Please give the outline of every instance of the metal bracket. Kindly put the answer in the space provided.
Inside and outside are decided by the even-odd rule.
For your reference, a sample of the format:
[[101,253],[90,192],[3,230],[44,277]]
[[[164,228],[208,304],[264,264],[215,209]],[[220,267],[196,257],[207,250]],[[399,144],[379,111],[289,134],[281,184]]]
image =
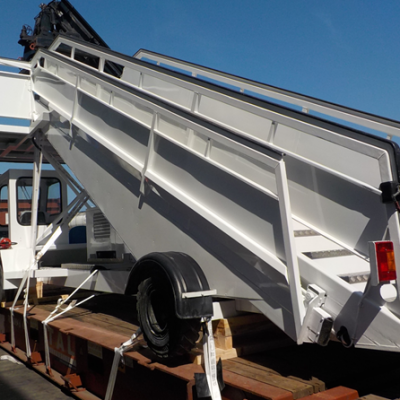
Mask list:
[[212,296],[217,295],[217,290],[213,289],[215,290],[202,291],[194,292],[190,292],[182,293],[182,298],[192,298],[208,296]]
[[382,182],[379,187],[379,188],[382,192],[381,197],[382,202],[385,203],[390,203],[396,201],[396,197],[400,194],[399,182],[389,181],[387,182]]
[[329,314],[322,308],[325,303],[326,296],[327,296],[325,291],[316,285],[312,284],[308,286],[308,288],[305,297],[305,303],[308,305],[306,314],[301,329],[299,338],[304,342],[316,343],[323,346],[328,344],[333,325],[333,320],[330,314]]
[[36,351],[32,351],[31,354],[32,355],[28,358],[28,362],[32,365],[38,366],[39,365],[43,365],[43,361],[40,353]]
[[311,307],[309,306],[316,307],[320,307],[324,306],[326,297],[327,295],[325,291],[316,285],[315,284],[311,284],[307,286],[307,291],[304,297],[304,301],[307,308]]
[[71,391],[73,390],[77,392],[85,391],[86,389],[83,387],[81,379],[79,375],[75,374],[71,374],[69,375],[61,376],[65,383],[65,387]]

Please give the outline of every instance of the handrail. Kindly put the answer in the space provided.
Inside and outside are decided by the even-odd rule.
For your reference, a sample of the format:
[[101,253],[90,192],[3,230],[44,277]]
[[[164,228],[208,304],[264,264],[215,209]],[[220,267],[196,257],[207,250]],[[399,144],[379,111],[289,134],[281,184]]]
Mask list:
[[101,73],[97,70],[83,64],[77,64],[57,53],[52,53],[41,48],[40,53],[37,53],[33,59],[35,64],[43,55],[60,63],[79,70],[85,77],[93,79],[103,83],[107,86],[116,90],[134,95],[140,101],[153,103],[161,113],[163,108],[167,112],[175,112],[177,116],[181,114],[183,119],[191,120],[197,124],[205,126],[208,125],[228,138],[235,138],[236,142],[259,150],[264,149],[264,151],[270,152],[269,156],[279,159],[284,155],[284,152],[277,150],[275,145],[255,140],[253,137],[244,137],[226,128],[214,125],[212,122],[206,121],[200,116],[181,110],[177,107],[143,92],[132,86],[128,86],[123,82],[118,80],[114,80],[111,76],[105,73]]
[[200,75],[203,77],[232,86],[238,87],[240,92],[248,91],[294,105],[299,106],[306,112],[310,110],[349,122],[386,133],[390,137],[395,136],[400,137],[400,122],[369,113],[315,98],[255,81],[244,78],[199,65],[143,49],[141,49],[133,55],[137,59],[147,59],[156,62],[157,64],[167,68],[176,68],[184,70],[201,79]]
[[[253,136],[236,130],[243,138],[248,138],[259,144],[268,144],[270,149],[274,149],[279,152],[284,152],[310,165],[365,189],[376,194],[380,195],[379,182],[396,179],[397,174],[395,162],[391,160],[395,157],[394,144],[389,141],[329,122],[324,122],[306,114],[289,111],[283,107],[276,106],[272,111],[265,106],[265,102],[256,100],[252,103],[242,102],[240,93],[232,95],[229,91],[222,88],[212,90],[213,85],[205,83],[198,87],[198,92],[203,91],[227,102],[250,110],[254,114],[263,113],[277,122],[321,139],[355,151],[377,160],[379,164],[380,180],[372,186],[368,183],[303,157],[297,154]],[[186,80],[176,78],[182,74],[167,72],[162,68],[153,66],[138,60],[134,60],[126,56],[121,56],[117,53],[65,37],[58,37],[51,47],[50,51],[59,58],[68,61],[74,65],[78,65],[87,69],[92,76],[97,75],[102,79],[108,81],[112,85],[116,84],[130,87],[136,89],[136,93],[142,93],[165,103],[160,97],[139,87],[125,82],[102,71],[105,61],[115,62],[122,66],[128,67],[133,66],[145,70],[155,75],[163,72],[163,78],[179,82],[181,86],[187,88],[191,85],[195,86],[196,79]],[[72,54],[76,48],[100,58],[99,69],[94,68],[54,51],[61,43],[70,45]],[[361,258],[365,257],[339,240],[332,237],[329,233],[314,227],[321,235],[328,237],[335,242],[348,249]],[[234,127],[228,126],[229,131],[235,131]],[[192,111],[190,115],[202,115]],[[391,157],[387,157],[387,152],[391,153]],[[294,219],[298,218],[293,214]]]
[[[332,131],[328,134],[325,125],[311,116],[296,112],[292,114],[282,107],[278,110],[268,108],[265,102],[256,100],[252,102],[247,98],[241,98],[239,93],[237,98],[211,84],[200,86],[189,77],[181,76],[177,77],[175,73],[168,73],[165,69],[159,68],[155,69],[152,65],[97,46],[91,45],[81,41],[62,36],[58,36],[48,50],[59,54],[56,49],[63,44],[71,47],[71,58],[60,54],[67,59],[74,59],[75,49],[80,50],[99,58],[99,68],[88,67],[108,78],[112,79],[116,82],[123,82],[150,95],[155,96],[152,92],[146,91],[144,88],[114,77],[103,71],[106,61],[116,63],[126,68],[133,68],[141,74],[151,75],[156,78],[162,75],[162,79],[178,88],[188,89],[199,96],[206,96],[262,118],[305,132],[310,135],[328,140],[341,146],[378,159],[383,155],[366,141],[356,141],[350,136],[346,136],[347,131],[343,133],[343,128],[329,122]],[[309,164],[321,169],[327,169],[331,173],[360,186],[364,186],[375,193],[380,190],[354,177],[324,166],[311,160],[306,160]],[[302,157],[292,152],[270,143],[267,140],[223,123],[215,121],[231,130],[238,132],[244,137],[251,138],[259,143],[267,143],[278,151],[290,154],[296,158]],[[196,114],[207,117],[196,110]],[[189,108],[179,105],[187,110]],[[391,180],[388,176],[385,180]],[[263,133],[267,136],[267,132]]]
[[0,65],[22,69],[29,71],[31,71],[31,64],[30,62],[17,60],[5,58],[0,57]]
[[[231,87],[239,87],[238,92],[242,93],[246,90],[261,95],[301,107],[306,112],[310,110],[371,129],[380,131],[387,134],[389,139],[393,136],[400,136],[400,122],[387,118],[340,105],[269,85],[199,65],[147,50],[141,49],[133,55],[134,59],[128,56],[78,40],[59,35],[48,49],[54,52],[61,43],[68,43],[82,49],[91,49],[92,54],[116,56],[118,57],[109,60],[124,65],[126,61],[131,63],[136,60],[141,62],[143,58],[151,60],[164,67],[170,67],[185,70],[191,75],[195,77],[201,75],[209,79],[229,85]],[[147,63],[150,67],[154,65]]]

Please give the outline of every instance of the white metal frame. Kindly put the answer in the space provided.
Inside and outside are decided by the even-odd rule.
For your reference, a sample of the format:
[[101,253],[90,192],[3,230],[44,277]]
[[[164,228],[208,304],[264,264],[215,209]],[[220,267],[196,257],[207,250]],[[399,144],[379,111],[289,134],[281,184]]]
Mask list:
[[[299,344],[302,340],[300,334],[305,315],[299,269],[300,261],[303,276],[310,276],[314,271],[301,254],[297,255],[293,235],[292,218],[300,222],[349,250],[367,262],[369,257],[357,251],[321,229],[293,215],[291,211],[284,153],[320,171],[324,171],[379,197],[381,192],[378,188],[379,182],[393,180],[393,168],[386,148],[373,145],[373,139],[364,141],[340,134],[346,132],[346,128],[337,127],[337,131],[326,128],[329,123],[313,125],[309,117],[301,116],[297,119],[291,114],[280,113],[243,100],[238,96],[230,96],[227,90],[219,90],[210,84],[197,85],[192,81],[179,78],[178,74],[159,71],[140,62],[134,62],[109,51],[80,43],[68,38],[59,37],[48,51],[39,51],[31,62],[35,68],[32,75],[34,89],[41,97],[49,102],[49,109],[41,105],[35,110],[40,113],[50,113],[54,111],[69,122],[70,147],[75,145],[76,127],[110,150],[135,169],[140,177],[142,195],[146,196],[147,182],[153,183],[166,190],[228,235],[246,246],[252,252],[285,276],[289,284],[295,328]],[[155,155],[155,141],[160,138],[164,139],[255,188],[267,196],[279,202],[280,221],[282,226],[286,265],[268,248],[248,237],[239,229],[199,202],[194,195],[169,181],[151,165]],[[373,129],[379,129],[389,135],[400,136],[398,123],[253,82],[177,60],[141,51],[137,57],[155,58],[158,63],[177,68],[187,67],[194,76],[198,75],[238,87],[240,92],[254,92],[303,107],[305,112],[310,109]],[[282,125],[336,146],[341,149],[351,150],[377,162],[379,175],[375,182],[308,158],[274,144],[274,138]],[[80,116],[79,96],[86,96],[113,111],[116,117],[122,115],[149,129],[150,133],[148,145],[142,158],[136,156],[117,141],[106,138],[91,119]],[[262,184],[243,173],[213,157],[213,152],[219,146],[228,148],[233,153],[242,155],[272,168],[275,187]],[[249,123],[252,115],[265,120],[269,129],[252,132],[246,132],[201,110],[201,102],[204,97],[223,104],[233,113],[237,110],[249,116]],[[190,92],[189,101],[180,103],[152,92],[143,86],[144,78],[162,79],[175,89]],[[400,232],[397,212],[390,203],[385,208],[391,238],[395,243],[396,258],[400,260]],[[106,73],[104,67],[108,61],[117,63],[136,75],[137,81],[132,81],[131,76],[116,78]],[[74,60],[75,50],[82,50],[99,58],[99,68],[95,69]],[[168,120],[183,127],[189,138],[187,142],[163,129]],[[121,105],[121,100],[143,109],[151,110],[146,118],[140,119]],[[52,97],[51,82],[68,89],[71,98]],[[195,133],[207,139],[205,151],[199,151],[193,144]],[[57,47],[61,44],[71,45],[71,57],[56,53]],[[217,127],[213,123],[231,130],[252,141],[244,140]],[[75,188],[79,201],[86,201],[86,195],[79,186]],[[195,115],[211,120],[212,124],[205,123]],[[167,107],[156,99],[173,104]],[[59,169],[63,177],[70,182],[70,178]],[[55,226],[50,226],[47,235],[54,231]],[[336,286],[342,288],[343,282],[335,282]],[[49,81],[41,84],[39,77]],[[183,109],[191,113],[180,112],[177,108]],[[400,294],[400,279],[397,283]],[[76,204],[69,211],[74,212]]]
[[[172,186],[148,167],[152,158],[154,136],[161,137],[200,157],[208,158],[209,163],[214,163],[210,157],[212,142],[218,142],[238,151],[243,151],[240,145],[192,122],[185,117],[170,111],[139,96],[131,96],[134,94],[116,83],[121,80],[112,77],[104,72],[105,61],[115,62],[126,67],[132,67],[132,62],[124,60],[105,51],[89,48],[70,39],[61,38],[52,46],[53,51],[61,42],[72,46],[72,59],[76,49],[83,49],[101,59],[98,70],[87,66],[75,68],[65,56],[43,51],[36,56],[37,72],[42,69],[74,89],[75,96],[71,106],[52,101],[51,106],[71,123],[71,131],[73,124],[116,153],[119,157],[141,172],[142,190],[144,194],[144,182],[148,179],[165,188],[174,196],[202,215],[207,215],[207,219],[235,239],[247,242],[246,246],[253,252],[282,272],[284,272],[271,254],[267,254],[232,226],[224,225],[224,222],[182,191]],[[150,140],[144,162],[134,158],[123,149],[117,147],[89,126],[76,118],[77,101],[79,93],[83,93],[126,117],[134,119],[128,112],[119,108],[114,100],[117,96],[128,99],[139,106],[152,110],[151,122],[146,123],[136,120],[150,129]],[[271,120],[275,131],[278,124],[283,124],[313,136],[377,160],[380,168],[380,179],[384,181],[392,179],[390,161],[386,151],[364,142],[332,132],[296,119],[248,104],[229,96],[168,76],[164,77],[170,82],[174,81],[176,85],[196,92],[190,107],[192,111],[198,112],[199,96],[206,95],[235,107]],[[367,257],[344,243],[289,212],[282,213],[282,209],[288,210],[287,205],[282,205],[280,200],[282,222],[286,219],[286,224],[283,224],[288,280],[295,284],[290,286],[292,302],[294,309],[297,337],[304,317],[300,280],[298,272],[296,249],[292,240],[293,232],[288,221],[293,217],[367,261]],[[183,126],[189,131],[197,132],[209,138],[206,154],[200,154],[192,149],[188,143],[183,143],[160,130],[160,122],[164,119],[170,119]],[[291,152],[291,156],[303,162],[365,189],[377,195],[381,193],[376,186]],[[247,178],[242,177],[235,171],[230,171],[218,164],[218,167],[262,191],[272,197],[282,199],[287,185],[287,177],[275,177],[280,193],[276,194],[261,187]],[[67,79],[62,71],[74,69],[77,78],[72,81]],[[161,74],[143,66],[138,67],[134,66],[154,76]],[[103,90],[110,94],[109,101],[103,100],[98,96]],[[396,221],[390,217],[391,232],[396,232]],[[281,151],[286,150],[269,143],[269,148]],[[252,139],[261,142],[265,146],[266,142],[258,137],[251,136]],[[87,82],[94,86],[96,91],[88,91]],[[38,88],[39,94],[46,98],[46,93]],[[263,159],[257,158],[262,162],[275,168]],[[43,59],[44,67],[38,62],[39,58]],[[388,208],[389,214],[394,212]]]
[[[289,284],[293,309],[295,327],[298,337],[305,312],[302,297],[302,292],[292,228],[289,195],[284,160],[277,156],[270,157],[268,148],[273,147],[263,143],[261,147],[254,143],[254,149],[235,140],[228,135],[224,136],[218,131],[214,131],[202,122],[193,122],[182,116],[141,97],[136,96],[113,84],[103,80],[91,73],[81,70],[76,70],[78,78],[72,82],[65,79],[58,74],[59,68],[73,68],[62,58],[47,52],[38,52],[32,63],[37,65],[33,78],[35,83],[36,76],[42,69],[61,80],[67,85],[73,88],[75,94],[73,103],[68,105],[60,103],[51,99],[51,107],[72,124],[78,127],[119,156],[123,160],[141,172],[142,183],[147,179],[163,187],[175,197],[203,216],[228,235],[242,243],[251,251],[276,269],[285,276]],[[268,196],[278,201],[282,220],[282,230],[284,234],[284,245],[287,263],[286,265],[269,251],[250,239],[240,231],[203,206],[187,194],[173,186],[154,171],[148,168],[149,161],[153,156],[154,150],[153,146],[154,140],[150,140],[144,162],[136,159],[124,149],[118,147],[86,124],[82,124],[76,117],[76,112],[78,97],[80,91],[102,103],[106,104],[109,108],[134,120],[134,117],[119,109],[112,100],[114,95],[129,96],[138,106],[153,110],[152,121],[149,126],[152,136],[156,135],[165,139],[207,161],[251,186],[255,187]],[[273,169],[277,186],[277,193],[263,187],[232,169],[226,167],[214,161],[210,156],[213,143],[218,143],[268,166]],[[184,144],[162,131],[160,124],[161,118],[173,121],[189,130],[196,132],[208,138],[208,147],[205,154],[200,154],[191,148],[189,144]],[[105,103],[94,94],[88,93],[82,85],[83,80],[89,80],[99,87],[106,88],[112,95],[110,102]],[[46,99],[47,95],[39,86],[35,85],[35,90]],[[39,64],[39,58],[45,59]],[[137,123],[144,124],[139,119]],[[265,154],[260,152],[264,149]]]
[[[84,50],[100,59],[99,67],[96,71],[110,80],[121,81],[131,85],[139,90],[154,94],[140,86],[144,76],[151,76],[157,79],[161,79],[177,89],[190,90],[193,94],[193,101],[186,105],[175,103],[174,104],[190,110],[209,119],[207,115],[199,112],[199,102],[202,97],[214,99],[228,105],[234,109],[245,111],[249,115],[255,115],[273,122],[271,132],[260,132],[258,136],[251,135],[247,132],[237,130],[235,126],[222,124],[239,133],[262,143],[268,143],[271,147],[318,169],[363,188],[380,196],[381,192],[377,186],[351,175],[351,169],[345,173],[323,165],[287,149],[273,144],[273,137],[279,124],[292,128],[337,145],[364,155],[369,158],[379,160],[381,181],[388,181],[392,179],[389,159],[386,152],[371,145],[333,132],[327,132],[324,128],[311,125],[303,121],[258,107],[222,93],[182,80],[170,75],[161,73],[143,65],[138,65],[126,59],[121,58],[109,51],[99,49],[78,43],[71,39],[63,37],[59,37],[49,49],[55,52],[60,44],[71,46],[72,52],[71,56],[73,60],[75,49]],[[137,71],[140,77],[138,86],[126,80],[123,76],[119,79],[115,78],[104,72],[104,66],[107,61],[114,62],[126,68]],[[253,84],[260,88],[260,94],[267,95],[262,91],[269,90],[268,86],[232,76],[184,62],[192,68],[200,68],[213,76],[216,81],[221,75],[223,79],[228,79],[227,83],[237,80],[249,85]],[[361,254],[356,250],[342,241],[326,232],[293,214],[293,218],[362,258],[367,259],[366,255]],[[370,127],[369,122],[374,123],[374,117],[357,111],[357,118],[361,118],[365,126]],[[352,111],[338,105],[340,114],[344,117]],[[390,125],[392,121],[381,118],[379,124],[385,127]],[[336,108],[327,103],[323,106],[331,110]],[[391,136],[400,133],[397,129],[390,131]],[[313,101],[314,100],[301,96],[301,100]],[[172,60],[172,66],[176,67],[177,60]],[[290,92],[285,92],[285,96],[289,96]],[[104,87],[109,86],[103,83]],[[168,97],[163,99],[168,101]]]
[[[83,45],[69,38],[59,36],[48,50],[55,52],[61,44],[71,46],[72,50],[71,59],[74,59],[75,49],[82,50],[100,59],[99,68],[87,67],[110,79],[123,82],[145,92],[152,93],[141,86],[123,78],[115,78],[103,71],[106,60],[135,71],[142,77],[146,75],[162,80],[176,87],[191,91],[194,95],[193,101],[187,105],[173,103],[186,109],[190,109],[197,114],[208,117],[198,112],[198,106],[201,96],[212,98],[233,107],[270,120],[275,124],[274,129],[276,131],[276,124],[281,124],[330,141],[346,148],[356,150],[361,153],[378,159],[384,154],[376,151],[373,146],[353,140],[353,139],[332,133],[327,134],[323,129],[283,115],[257,107],[213,90],[182,80],[170,75],[161,73],[143,65],[138,65],[131,61],[119,57],[111,52]],[[253,84],[261,89],[259,94],[266,95],[263,91],[268,86],[237,77],[215,71],[184,62],[192,68],[207,71],[211,75],[206,77],[218,81],[220,77],[222,82],[235,86],[240,82],[245,82],[249,85]],[[265,144],[268,132],[260,132],[260,136],[249,135],[247,131],[239,132]],[[368,127],[372,116],[365,113],[359,112],[362,116],[359,124]],[[382,118],[382,122],[378,122],[382,132],[389,134],[386,130],[392,121]],[[360,184],[357,180],[334,170],[329,169],[329,173],[337,173],[341,178],[349,180],[356,184]],[[396,128],[390,131],[390,135],[400,137],[400,123],[397,123]],[[343,113],[343,119],[353,111],[342,106],[341,116]],[[135,54],[136,58],[146,57],[150,54],[142,50]],[[160,55],[152,55],[150,59],[161,59],[164,61],[172,58]],[[323,169],[325,167],[299,156],[304,161]],[[177,60],[171,60],[171,66],[176,67],[180,65]],[[364,183],[366,187],[373,191],[377,189]],[[326,103],[327,110],[333,111],[328,107],[329,103]],[[237,130],[234,126],[229,126],[230,129]],[[287,151],[276,146],[278,150]],[[167,97],[162,98],[168,102]]]
[[[32,192],[31,230],[32,248],[32,256],[31,261],[26,269],[18,289],[16,296],[10,309],[11,319],[11,344],[14,349],[15,345],[14,312],[18,298],[25,289],[24,309],[23,316],[24,331],[27,357],[31,357],[31,349],[29,339],[29,333],[27,320],[29,303],[29,294],[30,280],[34,270],[37,269],[39,261],[60,236],[62,232],[63,227],[67,226],[80,209],[88,202],[89,197],[76,181],[58,162],[53,156],[46,152],[46,157],[52,164],[59,174],[60,178],[62,179],[72,188],[76,195],[75,199],[67,206],[56,220],[47,227],[41,237],[37,238],[37,219],[39,188],[40,184],[43,154],[36,147],[34,155]],[[40,251],[36,253],[37,245],[46,238],[48,239]],[[91,274],[80,287],[95,274]]]

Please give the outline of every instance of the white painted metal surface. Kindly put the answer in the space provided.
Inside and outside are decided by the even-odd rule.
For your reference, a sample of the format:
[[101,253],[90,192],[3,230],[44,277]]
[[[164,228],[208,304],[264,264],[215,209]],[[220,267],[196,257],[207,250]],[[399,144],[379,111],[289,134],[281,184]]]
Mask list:
[[[182,231],[185,219],[191,220],[197,215],[201,216],[199,223],[206,221],[217,229],[212,237],[215,241],[214,246],[233,239],[244,245],[240,259],[258,256],[258,261],[279,272],[282,285],[287,286],[287,264],[280,259],[292,258],[290,269],[297,268],[294,249],[284,245],[283,230],[290,230],[290,224],[282,224],[280,207],[290,207],[290,202],[279,202],[279,198],[283,198],[286,181],[283,170],[278,173],[281,155],[262,146],[240,139],[223,130],[209,127],[195,117],[190,119],[115,86],[83,71],[66,81],[48,71],[63,71],[70,68],[63,58],[47,54],[44,63],[49,69],[38,66],[33,76],[36,93],[51,102],[51,107],[72,124],[63,130],[62,121],[55,122],[47,133],[48,139],[71,168],[92,197],[128,246],[136,259],[152,251],[164,251],[171,249],[196,254],[200,263],[211,266],[205,269],[211,280],[218,279],[218,295],[233,297],[259,298],[263,283],[255,292],[250,285],[241,285],[236,271],[227,269],[222,275],[213,265],[221,265],[222,248],[211,251],[198,242],[196,230],[187,234]],[[82,133],[88,141],[95,140],[100,146],[98,156],[107,148],[122,161],[117,161],[121,174],[128,174],[125,182],[104,174],[104,168],[81,150]],[[302,303],[299,294],[299,274],[290,272],[295,293],[292,298],[298,301],[295,311],[289,302],[284,309],[276,309],[274,318],[280,326],[287,318],[281,313],[298,314],[297,321],[301,321]],[[158,198],[169,207],[171,212],[183,202],[187,210],[177,222],[170,215],[164,217],[150,204]],[[113,103],[107,105],[93,95],[103,88],[93,90],[93,83],[113,91]],[[100,119],[89,110],[93,107],[105,107],[103,115],[107,120]],[[140,192],[147,183],[156,188],[149,197]],[[145,226],[157,223],[157,229],[137,231],[132,227]],[[227,186],[216,190],[217,176],[224,180]],[[287,331],[296,338],[296,329],[293,321]],[[272,214],[259,205],[263,203],[277,210]],[[171,200],[157,194],[160,190],[170,194]],[[225,198],[233,195],[238,200],[226,202]],[[111,193],[121,193],[121,199],[114,199]],[[138,204],[144,200],[142,212],[138,212]],[[189,128],[192,141],[185,140]],[[245,267],[237,260],[233,264],[241,264],[240,269]],[[103,161],[108,163],[107,156],[103,155]],[[105,170],[113,170],[112,163]],[[281,215],[292,215],[287,210]],[[150,146],[145,145],[151,136]],[[241,185],[242,191],[234,193]],[[276,180],[283,181],[277,186]],[[117,121],[115,128],[112,121]]]
[[[154,251],[181,251],[193,257],[203,269],[213,291],[220,297],[236,299],[238,307],[249,309],[254,306],[298,342],[313,340],[308,332],[317,332],[312,325],[323,316],[333,317],[335,332],[345,325],[357,346],[400,351],[399,327],[400,301],[398,297],[389,304],[366,284],[370,272],[368,241],[387,239],[394,241],[396,259],[400,260],[400,232],[397,212],[393,204],[381,204],[380,182],[398,180],[396,156],[392,144],[359,132],[255,99],[206,83],[104,50],[59,37],[49,51],[40,50],[32,61],[32,88],[39,98],[35,104],[36,120],[48,118],[49,123],[41,126],[42,132],[116,230],[135,259]],[[398,135],[397,123],[299,96],[202,68],[200,74],[236,84],[239,88],[278,98],[337,117],[380,129],[390,135]],[[86,286],[121,293],[127,272],[105,271]],[[304,298],[308,285],[317,285],[326,296],[317,313]],[[72,270],[57,280],[66,285],[78,285],[87,271]],[[74,59],[79,50],[98,58],[98,68],[93,68]],[[120,77],[109,75],[104,67],[112,61],[122,68]],[[71,58],[56,52],[61,44],[71,47]]]
[[[104,50],[90,48],[66,38],[59,38],[51,48],[56,50],[61,43],[69,46],[76,51],[84,49],[103,61],[99,65],[114,61],[125,68],[119,80],[182,108],[263,143],[268,143],[278,150],[286,153],[288,157],[286,165],[290,164],[289,176],[293,170],[297,175],[289,178],[289,186],[292,197],[301,194],[297,201],[292,203],[293,217],[308,224],[321,233],[353,251],[368,255],[367,243],[370,237],[360,238],[372,220],[375,227],[370,226],[368,231],[383,234],[384,227],[377,222],[387,218],[371,218],[371,214],[376,212],[375,206],[359,215],[349,211],[358,206],[361,201],[368,206],[374,197],[378,200],[380,195],[379,184],[383,181],[391,180],[393,167],[385,156],[385,150],[375,146],[373,138],[369,140],[345,129],[324,123],[319,123],[307,116],[278,112],[273,108],[269,109],[261,102],[246,101],[223,90],[207,85],[202,85],[168,73],[154,70],[151,65],[138,64],[128,59],[122,59]],[[107,102],[114,102],[114,92],[96,83],[92,78],[90,87],[98,92],[99,98]],[[333,195],[326,192],[328,187],[340,192],[351,190],[344,203],[324,201]],[[58,67],[58,74],[63,77],[63,66],[55,64],[48,68],[55,71]],[[117,95],[116,107],[124,110]],[[82,84],[83,89],[88,90],[85,78]],[[369,121],[369,115],[362,115],[363,121]],[[105,76],[110,76],[100,69],[99,73]],[[372,199],[364,202],[365,195]],[[325,193],[320,193],[323,186]],[[183,137],[179,140],[190,140]],[[236,77],[230,77],[231,82]]]
[[[31,85],[31,78],[29,75],[0,71],[0,85],[2,89],[2,94],[0,97],[0,117],[32,120],[33,95]],[[30,63],[0,58],[0,65],[4,65],[9,67],[24,68],[30,71]]]

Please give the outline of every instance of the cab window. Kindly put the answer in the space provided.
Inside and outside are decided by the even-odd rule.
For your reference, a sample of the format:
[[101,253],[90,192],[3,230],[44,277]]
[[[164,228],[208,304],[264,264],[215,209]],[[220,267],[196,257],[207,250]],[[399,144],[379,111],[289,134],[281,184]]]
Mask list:
[[8,226],[8,187],[7,185],[0,187],[0,225],[3,226]]
[[[61,198],[61,184],[59,180],[55,178],[42,178],[41,181],[39,193],[38,210],[38,225],[46,225],[52,222],[56,216],[60,214],[62,209]],[[19,178],[17,182],[17,214],[18,222],[22,225],[31,225],[32,193],[32,178]]]

